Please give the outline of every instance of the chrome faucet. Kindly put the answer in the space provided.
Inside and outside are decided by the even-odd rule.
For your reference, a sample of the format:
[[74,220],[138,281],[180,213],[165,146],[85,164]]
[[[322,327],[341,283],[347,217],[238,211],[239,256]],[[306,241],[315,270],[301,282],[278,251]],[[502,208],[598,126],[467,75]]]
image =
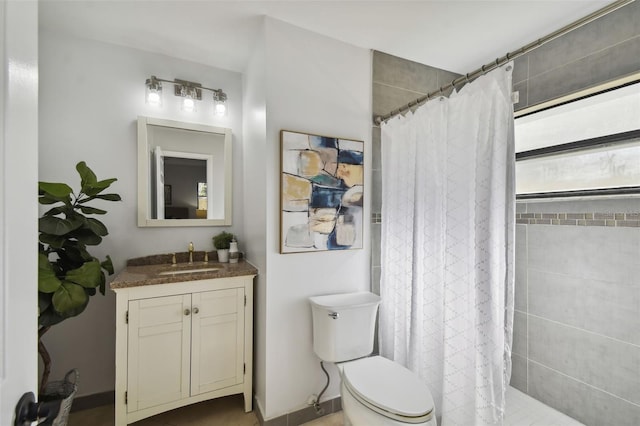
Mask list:
[[193,262],[193,258],[194,246],[192,242],[190,242],[188,247],[189,253],[189,264],[192,264]]

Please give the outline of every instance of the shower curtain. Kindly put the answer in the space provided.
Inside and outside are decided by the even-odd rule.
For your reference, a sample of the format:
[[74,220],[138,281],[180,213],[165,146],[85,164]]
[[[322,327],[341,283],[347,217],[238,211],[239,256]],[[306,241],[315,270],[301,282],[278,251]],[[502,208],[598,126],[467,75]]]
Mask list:
[[430,387],[442,426],[501,425],[505,402],[505,391],[509,381],[513,317],[514,209],[515,205],[513,119],[511,96],[512,62],[479,78],[448,98],[441,97],[428,102],[412,113],[394,118],[382,126],[382,192],[381,287],[382,304],[380,308],[379,343],[381,355],[399,362],[418,374]]

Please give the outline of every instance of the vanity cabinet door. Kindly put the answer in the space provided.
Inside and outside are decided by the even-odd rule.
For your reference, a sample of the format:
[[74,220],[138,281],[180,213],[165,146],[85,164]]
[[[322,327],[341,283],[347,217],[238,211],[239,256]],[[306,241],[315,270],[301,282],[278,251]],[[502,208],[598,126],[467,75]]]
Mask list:
[[243,383],[244,377],[244,288],[233,288],[221,290],[197,293],[192,294],[192,337],[191,396]]
[[191,295],[187,294],[129,301],[128,352],[128,397],[127,412],[133,412],[189,397],[190,348],[191,340]]

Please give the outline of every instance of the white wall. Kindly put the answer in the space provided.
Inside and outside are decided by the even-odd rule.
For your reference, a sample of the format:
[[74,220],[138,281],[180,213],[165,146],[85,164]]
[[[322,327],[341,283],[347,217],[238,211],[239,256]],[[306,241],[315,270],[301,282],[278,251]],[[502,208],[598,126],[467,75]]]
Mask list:
[[265,179],[267,167],[266,156],[266,91],[265,40],[259,36],[243,78],[244,158],[244,173],[243,184],[245,189],[244,212],[244,230],[246,242],[245,246],[246,254],[260,271],[254,281],[254,391],[259,407],[253,407],[264,413],[263,405],[266,389],[265,377],[266,367],[266,300],[267,296],[266,275],[267,270],[266,257],[266,194]]
[[13,424],[15,407],[22,394],[28,392],[37,393],[37,343],[35,338],[37,331],[37,258],[35,249],[37,238],[37,184],[38,102],[37,93],[38,85],[37,2],[0,2],[0,108],[0,425]]
[[[369,266],[370,248],[369,237],[370,219],[366,213],[363,229],[364,249],[354,250],[280,255],[279,250],[280,221],[279,212],[280,158],[280,130],[284,129],[324,135],[331,135],[365,141],[365,212],[370,212],[371,158],[371,51],[352,46],[324,36],[309,32],[277,20],[266,18],[265,25],[266,55],[266,146],[266,250],[267,256],[265,318],[265,336],[258,337],[264,344],[266,371],[257,373],[265,375],[264,418],[268,419],[305,407],[309,395],[320,392],[326,381],[312,348],[312,325],[308,297],[315,295],[363,290],[368,290],[370,285]],[[331,365],[332,384],[322,399],[339,396],[337,371]]]
[[[242,147],[242,79],[240,74],[152,53],[79,39],[42,31],[40,36],[39,180],[67,182],[76,189],[79,182],[75,168],[77,162],[84,160],[100,179],[115,177],[119,180],[112,185],[113,192],[119,193],[123,199],[121,203],[105,202],[101,205],[109,212],[102,218],[110,232],[101,245],[89,252],[100,258],[110,253],[117,273],[123,269],[128,258],[168,252],[186,251],[189,241],[193,241],[196,250],[213,249],[211,238],[221,229],[206,227],[184,228],[138,228],[136,219],[137,197],[137,134],[136,119],[141,115],[233,128],[234,184],[234,210],[232,232],[238,234],[241,251],[244,244],[243,224]],[[52,379],[60,378],[69,368],[78,367],[80,372],[79,396],[114,390],[115,296],[108,290],[106,297],[93,296],[85,312],[52,328],[45,339],[53,360]],[[163,109],[159,110],[144,104],[145,79],[152,75],[170,80],[177,78],[199,82],[207,87],[222,88],[228,95],[229,114],[225,117],[214,117],[211,105],[199,103],[197,112],[191,115],[178,109],[179,98],[172,95],[172,85],[165,86]]]

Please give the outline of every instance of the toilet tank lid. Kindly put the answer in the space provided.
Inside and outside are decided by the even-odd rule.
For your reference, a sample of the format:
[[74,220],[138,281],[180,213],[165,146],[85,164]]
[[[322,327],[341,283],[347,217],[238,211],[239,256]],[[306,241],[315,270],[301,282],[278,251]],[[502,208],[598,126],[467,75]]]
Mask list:
[[327,309],[337,309],[346,307],[351,308],[365,306],[375,305],[379,304],[381,300],[380,296],[370,292],[355,292],[349,293],[334,294],[310,297],[309,299],[312,304]]

